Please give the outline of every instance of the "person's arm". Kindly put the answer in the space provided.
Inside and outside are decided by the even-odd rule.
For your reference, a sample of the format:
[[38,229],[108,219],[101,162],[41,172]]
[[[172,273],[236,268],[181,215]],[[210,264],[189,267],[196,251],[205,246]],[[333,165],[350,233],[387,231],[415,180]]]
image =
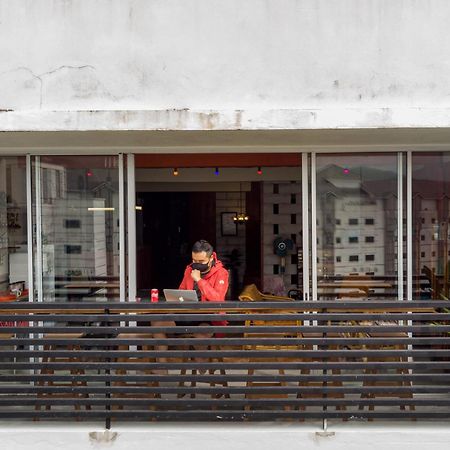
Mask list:
[[207,301],[218,302],[224,301],[228,288],[228,271],[224,270],[216,279],[214,285],[210,284],[206,279],[200,279],[197,284],[201,292]]
[[179,287],[179,289],[184,290],[188,290],[187,281],[190,276],[189,272],[188,274],[188,270],[186,267],[183,278]]

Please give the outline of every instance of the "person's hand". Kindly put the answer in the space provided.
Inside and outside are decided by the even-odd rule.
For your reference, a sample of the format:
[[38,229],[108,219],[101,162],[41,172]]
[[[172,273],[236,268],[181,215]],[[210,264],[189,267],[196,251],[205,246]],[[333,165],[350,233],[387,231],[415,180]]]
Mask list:
[[198,270],[192,270],[191,275],[192,279],[196,282],[198,282],[201,278],[201,272]]

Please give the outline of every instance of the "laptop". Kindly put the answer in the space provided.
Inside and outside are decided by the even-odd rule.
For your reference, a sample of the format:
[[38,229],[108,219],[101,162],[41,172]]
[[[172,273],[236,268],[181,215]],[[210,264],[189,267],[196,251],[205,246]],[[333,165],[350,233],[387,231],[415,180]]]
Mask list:
[[195,290],[191,290],[169,289],[163,289],[164,296],[167,302],[198,302],[199,299]]

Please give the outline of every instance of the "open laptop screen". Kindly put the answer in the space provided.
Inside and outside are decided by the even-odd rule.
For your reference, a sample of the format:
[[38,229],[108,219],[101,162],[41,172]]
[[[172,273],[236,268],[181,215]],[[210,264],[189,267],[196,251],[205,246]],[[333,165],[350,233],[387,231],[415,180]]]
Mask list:
[[167,302],[198,302],[199,299],[195,290],[189,290],[169,289],[164,289],[163,291],[165,298]]

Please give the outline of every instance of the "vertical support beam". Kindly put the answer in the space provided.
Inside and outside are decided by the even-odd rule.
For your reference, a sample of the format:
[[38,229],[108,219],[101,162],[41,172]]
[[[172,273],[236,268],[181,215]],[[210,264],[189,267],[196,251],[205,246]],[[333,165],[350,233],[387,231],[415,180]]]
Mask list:
[[42,251],[42,216],[41,173],[41,163],[40,156],[36,156],[35,161],[35,210],[36,218],[35,216],[36,224],[36,262],[35,266],[37,297],[37,301],[43,301],[43,288],[42,265],[43,256]]
[[311,270],[312,288],[312,301],[318,301],[317,288],[317,211],[316,204],[317,206],[316,191],[316,155],[313,151],[311,154],[311,264],[312,272]]
[[[28,153],[26,156],[26,188],[27,210],[27,247],[28,269],[28,292],[29,302],[34,302],[34,283],[33,260],[33,216],[32,193],[32,170],[31,157]],[[32,363],[35,361],[35,357],[30,357],[28,362]],[[29,369],[29,374],[32,375],[35,373],[34,369]],[[35,350],[35,346],[31,344],[30,349],[31,351]],[[35,325],[34,321],[30,321],[31,328]],[[33,333],[29,336],[33,339],[35,338],[35,334]],[[29,385],[33,385],[33,381],[30,381]]]
[[[413,259],[412,248],[413,222],[412,205],[413,207],[412,188],[412,151],[407,151],[406,186],[407,212],[407,286],[407,301],[412,301],[413,297]],[[408,319],[407,325],[408,327],[412,326],[412,321]],[[408,336],[411,340],[413,336],[412,332],[408,332]],[[408,350],[412,350],[412,344],[407,345]],[[408,356],[408,363],[414,359],[410,356]],[[408,373],[412,374],[412,369],[408,369]]]
[[407,293],[406,297],[408,301],[413,299],[413,264],[412,239],[413,233],[412,210],[413,206],[412,189],[412,152],[408,150],[407,155],[407,167],[406,172],[407,186],[406,190],[407,206]]
[[135,184],[135,163],[134,154],[127,154],[127,226],[128,260],[128,301],[135,302],[137,293],[136,278],[136,207]]
[[309,249],[309,207],[308,170],[308,153],[302,153],[302,237],[303,259],[303,301],[309,301],[309,279],[310,275],[309,266],[310,256]]
[[32,213],[33,215],[32,200],[32,174],[31,157],[28,153],[26,156],[26,187],[27,209],[27,246],[28,268],[28,280],[29,302],[33,302],[34,300],[33,256],[33,220]]
[[119,275],[119,281],[120,285],[119,294],[119,301],[124,302],[126,298],[126,269],[125,246],[125,201],[124,194],[125,196],[124,175],[124,159],[122,153],[118,155],[119,161]]
[[403,156],[400,151],[397,155],[397,203],[397,266],[398,282],[397,280],[398,288],[398,300],[404,300],[404,290],[403,286],[404,280],[403,251],[404,246],[403,245]]

